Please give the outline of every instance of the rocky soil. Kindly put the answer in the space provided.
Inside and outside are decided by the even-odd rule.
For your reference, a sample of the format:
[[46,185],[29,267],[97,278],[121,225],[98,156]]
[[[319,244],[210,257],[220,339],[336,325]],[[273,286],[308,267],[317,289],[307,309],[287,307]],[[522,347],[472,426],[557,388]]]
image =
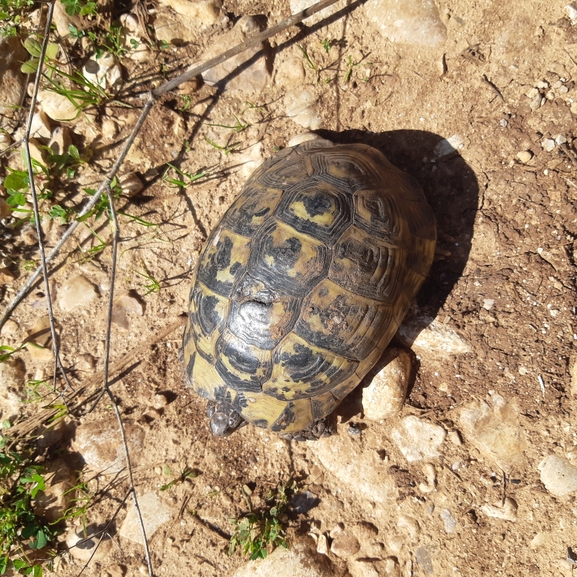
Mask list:
[[[111,388],[125,424],[136,490],[143,513],[155,576],[386,576],[573,575],[577,561],[577,325],[575,264],[577,259],[577,5],[558,0],[503,3],[486,0],[368,0],[335,7],[272,38],[265,47],[243,55],[170,92],[152,110],[120,170],[117,186],[120,233],[112,324]],[[438,248],[430,276],[394,342],[402,357],[367,380],[337,409],[337,435],[317,441],[291,442],[249,425],[224,440],[210,437],[203,400],[184,386],[179,350],[192,272],[205,239],[258,163],[309,130],[339,142],[363,142],[375,146],[421,184],[438,220]],[[41,205],[44,240],[51,249],[110,168],[137,119],[147,91],[187,68],[240,42],[260,28],[276,24],[308,3],[299,1],[163,0],[100,6],[103,27],[118,23],[120,49],[95,50],[87,36],[69,34],[94,24],[95,17],[69,16],[58,1],[55,16],[56,61],[104,90],[106,98],[80,108],[44,83],[32,126],[31,155],[54,172],[38,176],[38,185],[53,195]],[[108,396],[95,403],[103,367],[111,265],[111,230],[104,216],[79,225],[53,264],[50,286],[63,364],[78,395],[56,430],[43,430],[38,442],[49,454],[54,501],[41,504],[46,516],[51,505],[66,506],[65,489],[84,481],[92,500],[85,519],[91,530],[106,527],[105,536],[83,575],[117,577],[147,574],[142,537],[128,491],[129,481],[119,432]],[[45,287],[39,283],[1,328],[0,345],[24,348],[0,366],[0,417],[23,429],[50,400],[53,366]],[[29,220],[30,197],[15,207],[5,180],[0,190],[0,303],[7,306],[39,262],[36,233]],[[0,159],[3,177],[24,168],[18,144],[23,127],[31,88],[19,66],[31,56],[16,39],[0,43]],[[270,490],[296,480],[297,491],[284,517],[289,545],[256,562],[227,552],[234,519],[264,505]],[[71,522],[52,568],[56,575],[78,575],[96,542],[76,546],[83,526]],[[65,155],[73,144],[82,159],[54,177],[55,155]],[[408,398],[400,410],[394,401],[406,385]],[[30,16],[29,29],[42,23],[39,10]]]

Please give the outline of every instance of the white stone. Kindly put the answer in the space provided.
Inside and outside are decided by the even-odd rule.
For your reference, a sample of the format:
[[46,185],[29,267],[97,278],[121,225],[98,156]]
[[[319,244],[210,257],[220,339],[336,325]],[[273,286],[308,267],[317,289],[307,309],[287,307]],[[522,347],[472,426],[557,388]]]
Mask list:
[[326,561],[325,557],[319,555],[313,550],[298,543],[291,543],[291,547],[287,549],[280,547],[276,548],[273,552],[264,559],[250,561],[235,571],[232,577],[334,577],[334,571],[325,565]]
[[44,111],[49,118],[56,121],[72,121],[78,118],[80,111],[66,96],[45,90],[46,91],[39,91],[38,99],[40,108]]
[[70,555],[75,558],[84,563],[89,561],[96,562],[101,561],[109,554],[112,547],[112,540],[109,534],[100,532],[105,526],[99,527],[91,523],[85,530],[76,528],[71,528],[68,533],[66,539],[66,545],[68,546]]
[[397,427],[392,430],[392,439],[407,460],[411,462],[439,457],[441,455],[440,448],[446,436],[446,432],[444,428],[413,416],[408,416],[403,418]]
[[327,555],[328,553],[328,544],[326,535],[322,534],[321,533],[318,537],[317,544],[317,552],[318,554]]
[[408,352],[402,349],[389,349],[386,356],[391,359],[386,366],[377,373],[371,381],[369,385],[362,390],[362,400],[363,412],[366,418],[373,421],[378,421],[389,418],[397,414],[401,409],[405,400],[411,372],[411,358]]
[[[208,70],[201,75],[208,84],[214,85],[225,81],[224,87],[228,90],[238,90],[244,93],[259,93],[263,91],[269,79],[264,53],[261,45],[247,50]],[[259,26],[257,20],[250,16],[243,16],[230,31],[215,39],[211,49],[204,54],[203,61],[213,57],[243,42],[248,37],[259,31]],[[242,68],[243,64],[259,53],[261,55],[248,67]],[[229,75],[238,71],[241,68],[241,72],[228,79]]]
[[447,36],[446,28],[440,18],[438,9],[433,0],[405,0],[401,2],[394,0],[369,0],[365,5],[365,12],[371,24],[379,31],[381,35],[393,42],[419,45],[433,47],[440,47],[445,43]]
[[112,322],[127,331],[130,326],[130,315],[135,314],[142,316],[144,313],[144,304],[137,298],[128,293],[119,297],[114,303],[112,313]]
[[523,452],[527,447],[525,435],[519,424],[516,405],[507,401],[500,395],[493,394],[488,404],[484,401],[472,403],[460,411],[459,423],[466,438],[471,443],[482,453],[494,462],[506,472],[510,472],[513,467],[521,463],[523,459]]
[[562,497],[577,492],[577,467],[573,466],[568,459],[555,455],[550,455],[539,463],[538,467],[541,480],[547,490],[554,495]]
[[137,174],[133,172],[125,175],[119,179],[119,185],[124,193],[130,198],[135,196],[143,190],[144,186],[141,179],[139,178]]
[[25,385],[25,365],[21,358],[13,358],[0,364],[0,420],[11,419],[19,414],[21,405],[26,396]]
[[47,116],[44,111],[38,110],[33,116],[31,127],[31,134],[33,137],[46,138],[51,138],[51,129],[49,121]]
[[517,521],[517,511],[518,507],[516,502],[512,499],[507,497],[502,504],[497,505],[499,506],[483,505],[481,508],[481,512],[490,517],[513,522]]
[[439,159],[451,155],[456,152],[464,148],[464,140],[462,136],[456,134],[447,139],[443,139],[437,143],[433,150],[433,154]]
[[284,99],[284,103],[286,115],[292,119],[295,123],[308,130],[318,130],[324,125],[323,121],[317,111],[317,99],[311,89],[307,88],[303,88],[287,93]]
[[52,133],[51,138],[49,145],[54,154],[61,155],[67,153],[72,141],[69,129],[64,126],[57,126]]
[[444,356],[465,354],[471,352],[471,347],[468,342],[455,331],[446,325],[438,322],[427,316],[416,316],[407,316],[399,328],[398,335],[405,346],[421,351],[423,355],[435,354]]
[[555,149],[556,143],[555,145],[555,140],[551,139],[544,139],[541,144],[542,148],[547,152],[551,152]]
[[[72,443],[73,450],[79,453],[87,464],[93,471],[104,474],[115,474],[125,469],[126,463],[124,446],[121,440],[118,424],[115,418],[111,416],[108,420],[99,419],[81,424],[76,429]],[[141,427],[131,422],[125,422],[124,426],[132,464],[136,464],[143,448],[145,433]]]
[[243,150],[238,156],[238,163],[242,165],[239,172],[241,177],[245,179],[249,177],[263,162],[263,147],[262,142],[257,142],[243,149]]
[[532,152],[527,150],[523,151],[519,151],[521,152],[517,153],[517,157],[519,161],[525,164],[531,160],[533,156]]
[[557,145],[561,145],[567,143],[567,138],[562,134],[560,134],[555,137],[555,142]]
[[577,5],[574,1],[572,3],[565,6],[564,10],[566,14],[570,20],[572,25],[576,24],[577,22]]
[[440,512],[440,516],[443,521],[445,530],[449,534],[454,532],[457,526],[457,521],[448,509],[444,509]]
[[60,288],[58,292],[58,303],[61,309],[65,311],[71,311],[78,307],[87,307],[97,296],[97,292],[95,286],[83,276],[76,276],[67,280]]
[[[145,529],[147,540],[151,539],[158,529],[172,518],[172,511],[171,507],[154,493],[148,493],[138,497],[138,502],[143,524]],[[119,532],[120,536],[125,538],[138,544],[144,544],[139,518],[133,502],[131,504],[128,510]]]
[[99,58],[95,53],[87,60],[82,69],[82,73],[85,79],[97,86],[115,91],[119,89],[122,83],[122,71],[114,56],[108,52],[104,52]]
[[394,502],[399,495],[394,480],[388,472],[388,466],[379,456],[376,451],[362,452],[350,435],[340,434],[318,440],[307,444],[310,450],[320,462],[324,468],[334,476],[341,484],[359,497],[378,503]]

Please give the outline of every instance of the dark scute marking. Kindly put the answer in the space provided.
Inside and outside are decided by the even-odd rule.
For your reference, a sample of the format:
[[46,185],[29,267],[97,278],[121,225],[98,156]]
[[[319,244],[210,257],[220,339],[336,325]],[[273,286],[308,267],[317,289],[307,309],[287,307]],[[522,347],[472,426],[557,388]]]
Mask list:
[[236,262],[235,264],[231,266],[230,271],[231,274],[233,275],[237,274],[236,273],[239,269],[242,266],[240,262]]
[[193,382],[192,378],[193,376],[193,371],[196,357],[196,353],[193,353],[188,361],[186,369],[186,373],[192,385]]
[[204,334],[208,335],[212,333],[221,320],[216,308],[219,302],[217,298],[213,296],[206,296],[202,295],[199,299],[198,306],[198,321]]
[[277,432],[284,430],[292,423],[297,419],[294,412],[294,403],[289,402],[284,410],[279,417],[272,426],[271,429],[272,431]]
[[230,266],[231,256],[233,245],[232,239],[226,236],[223,242],[219,243],[217,252],[215,255],[215,263],[218,270],[224,270]]
[[[224,282],[217,280],[217,275],[219,271],[225,270],[230,266],[231,262],[233,246],[233,239],[226,237],[218,243],[216,248],[216,252],[210,255],[207,262],[202,263],[198,271],[198,278],[212,290],[224,296],[228,296],[232,287],[232,282]],[[206,259],[206,251],[201,258]],[[238,266],[235,270],[239,270]]]
[[298,343],[294,345],[295,355],[284,351],[281,355],[281,361],[291,377],[293,381],[301,381],[311,376],[312,371],[317,374],[324,361],[323,356],[319,353],[315,353],[309,348]]
[[313,421],[317,421],[323,418],[334,411],[341,401],[331,396],[331,400],[322,402],[317,401],[314,397],[311,400],[311,404]]
[[254,216],[259,217],[261,217],[267,214],[270,210],[270,208],[269,207],[265,207],[259,211],[254,213]]
[[260,428],[266,429],[268,426],[268,421],[265,419],[257,419],[252,422],[252,424]]
[[219,386],[214,389],[214,400],[218,401],[219,402],[227,402],[230,404],[231,397],[228,388],[225,386]]
[[[217,359],[215,365],[216,370],[226,383],[233,389],[240,391],[260,392],[262,388],[262,381],[267,380],[270,376],[272,369],[272,364],[268,367],[265,375],[257,377],[256,373],[262,366],[260,359],[254,355],[246,344],[239,338],[225,339],[221,336],[218,340],[216,345],[217,351]],[[223,361],[223,357],[227,359],[232,368],[230,370]]]
[[333,201],[331,197],[326,195],[320,194],[311,196],[307,195],[303,197],[303,203],[308,214],[313,217],[323,214],[328,211],[333,207]]
[[266,253],[274,256],[276,267],[286,270],[292,269],[297,261],[302,248],[302,243],[298,238],[292,237],[286,239],[283,244],[277,247],[272,246],[272,238],[266,244]]
[[247,407],[249,403],[248,402],[243,392],[239,392],[236,397],[232,403],[233,407],[240,413],[241,413],[243,408]]

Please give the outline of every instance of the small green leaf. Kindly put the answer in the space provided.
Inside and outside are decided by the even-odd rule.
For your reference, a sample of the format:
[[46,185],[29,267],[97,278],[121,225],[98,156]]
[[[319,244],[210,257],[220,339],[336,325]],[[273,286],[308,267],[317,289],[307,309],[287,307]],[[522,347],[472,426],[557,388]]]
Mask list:
[[37,40],[29,36],[24,42],[24,46],[28,53],[35,58],[39,58],[41,54],[41,43]]
[[58,53],[59,49],[59,45],[54,43],[49,43],[47,47],[46,54],[46,58],[51,60],[55,59]]
[[39,64],[39,60],[35,58],[32,59],[26,62],[21,65],[21,72],[25,74],[32,74],[36,73]]

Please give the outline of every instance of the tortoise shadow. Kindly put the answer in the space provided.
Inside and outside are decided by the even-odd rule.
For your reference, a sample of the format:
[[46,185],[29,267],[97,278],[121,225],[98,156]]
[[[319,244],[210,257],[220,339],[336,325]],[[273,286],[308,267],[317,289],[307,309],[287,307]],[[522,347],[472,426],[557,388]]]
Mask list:
[[[437,253],[427,279],[416,297],[416,311],[410,311],[411,330],[409,338],[403,338],[403,344],[410,346],[421,331],[435,318],[463,273],[469,257],[472,243],[474,222],[479,201],[479,188],[475,173],[458,152],[440,135],[430,132],[418,130],[397,130],[379,133],[374,133],[357,130],[349,130],[341,132],[317,131],[320,136],[338,143],[359,143],[368,144],[380,150],[395,166],[411,175],[421,186],[435,215],[437,226]],[[362,412],[361,392],[370,382],[378,370],[382,369],[390,360],[386,350],[379,361],[360,384],[335,411],[343,423]],[[409,394],[414,383],[415,375],[415,361],[409,384]]]

